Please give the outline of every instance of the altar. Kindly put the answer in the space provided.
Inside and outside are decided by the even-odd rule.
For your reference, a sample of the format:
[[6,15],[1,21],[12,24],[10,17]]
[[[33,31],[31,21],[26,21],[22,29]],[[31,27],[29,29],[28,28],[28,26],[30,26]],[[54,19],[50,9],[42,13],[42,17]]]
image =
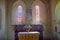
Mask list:
[[21,40],[39,40],[39,32],[19,32],[18,35],[18,39]]
[[[32,27],[29,33],[33,32],[39,32],[40,36],[39,34],[39,40],[43,40],[43,32],[44,28],[43,27],[45,26],[41,25],[29,25]],[[25,25],[14,25],[15,27],[15,40],[16,40],[20,39],[18,37],[18,33],[20,35],[24,34],[28,34],[24,32],[27,32],[25,28]],[[21,32],[22,32],[22,33],[21,34]],[[33,34],[34,34],[35,33],[33,33]],[[31,33],[31,35],[32,35],[32,34]]]

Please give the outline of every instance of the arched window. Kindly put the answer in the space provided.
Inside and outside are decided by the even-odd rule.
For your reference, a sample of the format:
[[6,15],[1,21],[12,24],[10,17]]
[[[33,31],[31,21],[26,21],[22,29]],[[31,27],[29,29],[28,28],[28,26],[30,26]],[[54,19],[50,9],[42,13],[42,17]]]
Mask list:
[[35,1],[32,6],[32,24],[40,24],[40,18],[41,20],[40,16],[41,12],[40,14],[40,2]]
[[45,7],[44,3],[39,0],[35,0],[32,5],[32,24],[40,24],[46,22],[46,14]]
[[36,17],[35,15],[36,24],[39,24],[40,22],[40,9],[39,5],[36,5],[35,8],[35,13]]
[[40,6],[39,5],[35,5],[32,10],[32,16],[33,24],[39,24],[40,22]]
[[18,8],[18,19],[17,17],[18,20],[16,21],[21,22],[22,22],[22,6],[19,5]]
[[24,2],[21,1],[23,0],[19,0],[15,2],[12,7],[12,25],[14,25],[25,24],[25,11],[26,13],[25,9],[26,11],[26,6],[25,6]]

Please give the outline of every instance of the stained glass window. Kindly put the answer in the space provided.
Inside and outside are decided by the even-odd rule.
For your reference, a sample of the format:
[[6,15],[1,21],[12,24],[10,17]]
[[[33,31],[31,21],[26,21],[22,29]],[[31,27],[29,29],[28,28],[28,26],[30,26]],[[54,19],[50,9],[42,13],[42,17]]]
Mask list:
[[22,6],[18,6],[18,22],[22,22]]
[[36,5],[35,7],[35,11],[36,15],[35,13],[36,16],[35,17],[37,18],[35,19],[37,24],[41,23],[40,22],[40,10],[39,5]]

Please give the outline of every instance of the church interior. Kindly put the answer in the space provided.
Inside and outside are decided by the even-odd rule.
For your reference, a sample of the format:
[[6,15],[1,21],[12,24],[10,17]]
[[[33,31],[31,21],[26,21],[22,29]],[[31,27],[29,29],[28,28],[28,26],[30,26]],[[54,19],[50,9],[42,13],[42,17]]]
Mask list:
[[60,0],[0,0],[0,40],[60,40]]

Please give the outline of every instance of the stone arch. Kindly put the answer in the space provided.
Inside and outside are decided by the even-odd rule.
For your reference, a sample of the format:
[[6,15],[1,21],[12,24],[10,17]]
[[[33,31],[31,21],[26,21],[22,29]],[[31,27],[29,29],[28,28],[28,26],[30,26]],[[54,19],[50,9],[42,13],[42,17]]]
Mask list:
[[[46,10],[46,5],[42,2],[43,1],[37,0],[33,2],[32,7],[32,21],[36,20],[34,18],[34,9],[35,5],[39,5],[40,9],[40,23],[44,23],[45,24],[47,19]],[[34,23],[33,22],[33,24],[34,24]]]
[[[16,19],[17,17],[18,9],[17,9],[19,5],[23,7],[22,8],[23,12],[22,11],[23,16],[22,17],[23,19],[21,24],[25,24],[25,17],[26,13],[25,15],[26,9],[26,7],[23,1],[19,0],[15,2],[12,6],[12,24],[14,25],[19,24]],[[14,19],[13,20],[13,18],[14,18]]]

